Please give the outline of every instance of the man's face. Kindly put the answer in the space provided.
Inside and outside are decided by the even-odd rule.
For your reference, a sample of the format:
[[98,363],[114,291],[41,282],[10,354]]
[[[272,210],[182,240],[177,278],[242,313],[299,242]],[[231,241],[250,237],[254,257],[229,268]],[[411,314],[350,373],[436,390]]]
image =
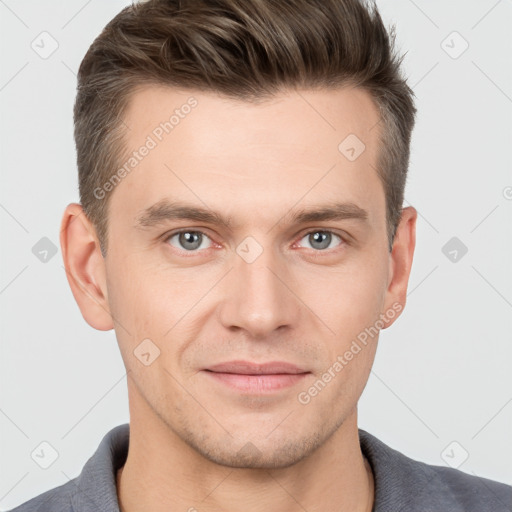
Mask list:
[[[131,415],[149,409],[153,414],[146,422],[162,421],[179,438],[211,461],[231,466],[254,467],[284,467],[302,459],[330,438],[345,420],[355,414],[356,405],[369,376],[377,345],[376,324],[382,314],[391,321],[398,309],[388,289],[392,267],[387,238],[384,188],[376,172],[378,149],[378,113],[367,92],[350,89],[283,94],[258,105],[203,93],[148,86],[134,95],[125,118],[129,154],[147,143],[149,135],[155,144],[113,191],[109,211],[109,235],[106,265],[108,301],[123,359],[129,373]],[[237,377],[211,371],[215,365],[236,361],[256,363],[286,362],[297,366],[300,376]],[[192,97],[197,101],[167,134],[156,128]],[[171,206],[202,210],[215,215],[183,218],[170,214]],[[337,209],[338,215],[296,218],[300,213]],[[343,357],[352,347],[353,359]]]

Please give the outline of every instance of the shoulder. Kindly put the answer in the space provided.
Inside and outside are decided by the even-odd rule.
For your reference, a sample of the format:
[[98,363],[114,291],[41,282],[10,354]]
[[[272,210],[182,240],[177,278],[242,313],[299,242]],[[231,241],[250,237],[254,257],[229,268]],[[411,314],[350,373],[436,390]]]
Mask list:
[[425,472],[432,474],[431,487],[433,491],[439,491],[440,495],[460,505],[460,508],[466,512],[481,512],[485,511],[500,512],[512,512],[512,487],[508,485],[475,475],[471,475],[455,469],[444,467],[427,465],[422,463],[417,463],[426,466]]
[[447,467],[431,465],[412,459],[388,446],[372,435],[360,429],[359,433],[362,452],[368,459],[374,473],[376,512],[391,510],[406,510],[410,512],[512,512],[512,486],[494,481]]
[[54,488],[34,497],[13,509],[9,512],[73,512],[72,499],[73,490],[75,489],[76,485],[75,481],[72,480],[62,485]]
[[474,475],[468,474],[452,468],[430,465],[412,459],[411,470],[417,476],[418,485],[421,481],[427,483],[426,489],[418,494],[420,498],[431,502],[433,510],[446,509],[447,505],[452,506],[448,510],[471,512],[512,512],[512,487],[505,484]]
[[116,470],[123,465],[126,460],[129,442],[129,424],[123,424],[112,429],[104,436],[95,452],[88,460],[78,476],[59,486],[49,490],[29,500],[9,512],[119,512],[116,488]]

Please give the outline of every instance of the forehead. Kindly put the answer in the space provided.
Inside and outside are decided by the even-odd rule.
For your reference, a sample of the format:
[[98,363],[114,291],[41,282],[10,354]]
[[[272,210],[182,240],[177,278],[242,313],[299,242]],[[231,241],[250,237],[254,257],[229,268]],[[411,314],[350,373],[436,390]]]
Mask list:
[[[350,88],[284,91],[266,100],[257,103],[230,98],[211,92],[184,90],[161,86],[145,86],[135,90],[131,96],[123,119],[128,128],[127,139],[135,144],[151,133],[157,139],[171,135],[179,142],[180,133],[189,137],[191,130],[205,142],[209,140],[216,143],[227,139],[253,143],[285,144],[306,142],[304,149],[308,149],[310,141],[320,139],[337,150],[338,142],[344,135],[355,134],[365,143],[370,145],[377,131],[373,129],[380,119],[369,92],[356,88]],[[186,125],[194,125],[188,131]]]
[[125,112],[124,121],[127,127],[125,138],[127,152],[124,163],[131,157],[133,165],[118,184],[111,200],[115,208],[121,208],[126,215],[133,219],[137,212],[165,198],[184,199],[225,210],[244,205],[260,211],[280,205],[287,210],[300,199],[304,207],[309,201],[317,203],[322,198],[329,202],[344,200],[355,203],[362,202],[379,207],[384,205],[383,190],[376,173],[379,131],[377,110],[369,94],[359,89],[302,90],[284,92],[261,103],[252,103],[194,90],[177,90],[169,87],[147,86],[134,93]]

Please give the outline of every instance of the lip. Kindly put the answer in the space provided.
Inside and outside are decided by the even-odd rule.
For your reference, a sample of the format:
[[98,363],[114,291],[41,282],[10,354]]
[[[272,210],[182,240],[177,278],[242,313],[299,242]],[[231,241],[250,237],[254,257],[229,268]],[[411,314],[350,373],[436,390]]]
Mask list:
[[255,394],[265,394],[275,392],[295,385],[304,379],[310,372],[288,362],[276,361],[264,363],[254,363],[246,361],[231,361],[211,366],[203,371],[207,376],[223,385],[240,392]]
[[232,361],[221,363],[208,367],[206,370],[218,373],[225,373],[247,375],[259,375],[282,374],[296,374],[309,373],[308,371],[288,362],[280,361],[274,361],[263,363],[256,363],[240,360]]

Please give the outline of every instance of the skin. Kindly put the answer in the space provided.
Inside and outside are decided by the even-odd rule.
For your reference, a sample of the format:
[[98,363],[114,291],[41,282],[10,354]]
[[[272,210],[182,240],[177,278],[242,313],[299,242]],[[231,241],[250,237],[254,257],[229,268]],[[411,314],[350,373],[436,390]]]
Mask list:
[[[209,93],[148,86],[134,93],[125,117],[127,149],[138,149],[156,126],[193,96],[199,104],[115,187],[110,199],[108,253],[103,259],[94,228],[76,202],[67,206],[62,220],[61,243],[69,284],[86,321],[97,330],[114,329],[127,371],[130,417],[130,445],[126,464],[117,475],[120,510],[280,511],[370,511],[374,500],[373,475],[359,448],[356,405],[366,384],[377,348],[378,334],[306,405],[298,400],[351,345],[358,335],[385,315],[384,329],[394,322],[386,312],[404,307],[415,242],[416,210],[405,207],[391,253],[388,247],[384,188],[376,172],[379,130],[377,110],[367,92],[356,89],[286,91],[259,105],[233,100]],[[309,372],[298,384],[267,394],[238,392],[214,380],[204,369],[210,365],[236,359],[256,362],[288,361]],[[232,226],[187,219],[168,219],[147,228],[135,226],[141,212],[164,198],[205,208],[231,218]],[[366,211],[366,219],[347,218],[295,224],[290,219],[299,209],[318,209],[336,202],[351,203]],[[349,161],[337,147],[352,132],[367,146],[355,161]],[[148,337],[161,353],[148,367],[133,354],[138,345]],[[173,235],[179,229],[204,232],[203,246],[192,251]],[[263,252],[249,264],[236,251],[247,236],[253,237]],[[332,231],[329,247],[320,249],[309,233]]]

